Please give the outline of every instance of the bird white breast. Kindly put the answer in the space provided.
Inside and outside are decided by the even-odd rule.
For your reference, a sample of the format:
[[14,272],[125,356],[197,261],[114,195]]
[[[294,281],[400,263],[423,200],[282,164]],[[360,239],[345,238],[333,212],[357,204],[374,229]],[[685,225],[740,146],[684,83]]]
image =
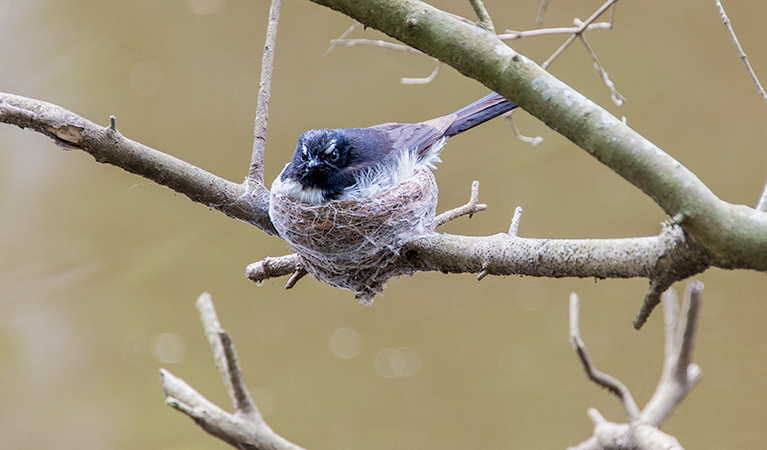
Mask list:
[[281,180],[282,173],[272,182],[271,190],[290,197],[302,202],[312,204],[320,204],[327,201],[324,190],[315,187],[305,186],[298,182],[290,179],[286,180]]

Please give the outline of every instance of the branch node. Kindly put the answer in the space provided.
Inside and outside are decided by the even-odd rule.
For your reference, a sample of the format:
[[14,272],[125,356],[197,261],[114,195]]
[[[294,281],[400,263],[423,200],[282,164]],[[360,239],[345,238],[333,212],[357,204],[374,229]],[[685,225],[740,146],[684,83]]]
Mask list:
[[307,274],[306,269],[299,264],[297,266],[295,271],[291,277],[285,285],[285,289],[290,289],[294,287],[297,282]]
[[118,131],[116,125],[116,118],[114,115],[110,115],[110,124],[108,128],[110,132],[115,133],[119,132]]
[[492,21],[490,16],[481,0],[469,0],[478,18],[477,25],[484,29],[493,33],[495,33],[495,28]]
[[669,271],[671,263],[668,260],[667,256],[663,255],[659,260],[656,266],[656,273],[651,277],[649,289],[644,299],[640,310],[634,320],[633,325],[636,330],[640,330],[647,321],[657,305],[661,302],[661,297],[664,292],[669,289],[675,280],[671,276]]
[[469,202],[462,206],[445,212],[435,217],[435,227],[439,227],[450,221],[462,216],[467,215],[471,218],[476,213],[487,209],[487,205],[478,203],[479,189],[479,181],[475,180],[472,184],[470,198]]
[[267,279],[290,275],[295,273],[298,269],[300,264],[298,255],[294,254],[291,254],[278,257],[266,257],[260,261],[250,264],[246,269],[246,277],[260,285]]

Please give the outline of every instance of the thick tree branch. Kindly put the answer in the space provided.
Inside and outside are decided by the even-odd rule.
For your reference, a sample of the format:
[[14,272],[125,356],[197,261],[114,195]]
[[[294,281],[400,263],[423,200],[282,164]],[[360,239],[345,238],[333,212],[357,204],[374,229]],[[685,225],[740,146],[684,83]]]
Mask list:
[[192,200],[218,210],[232,217],[254,225],[271,234],[277,234],[268,216],[268,191],[263,185],[253,184],[250,189],[244,184],[233,183],[203,170],[198,167],[124,137],[116,129],[113,121],[109,127],[102,127],[59,106],[45,102],[0,92],[0,122],[11,124],[39,132],[51,138],[64,149],[80,149],[93,156],[97,162],[110,164],[146,178],[187,196]]

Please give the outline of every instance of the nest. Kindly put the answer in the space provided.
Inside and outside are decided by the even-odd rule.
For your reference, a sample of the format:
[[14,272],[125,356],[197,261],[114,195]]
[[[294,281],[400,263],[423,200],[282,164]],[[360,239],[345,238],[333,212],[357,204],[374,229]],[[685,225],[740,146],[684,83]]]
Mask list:
[[303,268],[316,279],[332,286],[353,291],[360,303],[370,305],[376,295],[380,293],[388,279],[413,272],[394,263],[405,243],[434,231],[438,190],[434,176],[430,170],[421,168],[400,184],[376,196],[350,200],[338,200],[316,205],[300,202],[288,196],[272,192],[270,202],[270,217],[281,237],[289,243],[293,251],[299,255]]

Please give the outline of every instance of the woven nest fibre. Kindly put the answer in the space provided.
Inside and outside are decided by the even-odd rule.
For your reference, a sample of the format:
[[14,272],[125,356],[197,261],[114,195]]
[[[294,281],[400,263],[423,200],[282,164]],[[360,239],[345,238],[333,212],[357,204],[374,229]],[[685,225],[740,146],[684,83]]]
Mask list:
[[336,200],[317,205],[304,203],[273,191],[270,200],[270,217],[280,236],[288,242],[294,252],[298,254],[303,268],[316,279],[332,286],[353,291],[360,303],[370,305],[389,279],[411,273],[393,263],[399,256],[400,250],[404,244],[421,236],[433,233],[438,191],[434,176],[429,169],[416,170],[407,180],[376,196],[350,200]]

